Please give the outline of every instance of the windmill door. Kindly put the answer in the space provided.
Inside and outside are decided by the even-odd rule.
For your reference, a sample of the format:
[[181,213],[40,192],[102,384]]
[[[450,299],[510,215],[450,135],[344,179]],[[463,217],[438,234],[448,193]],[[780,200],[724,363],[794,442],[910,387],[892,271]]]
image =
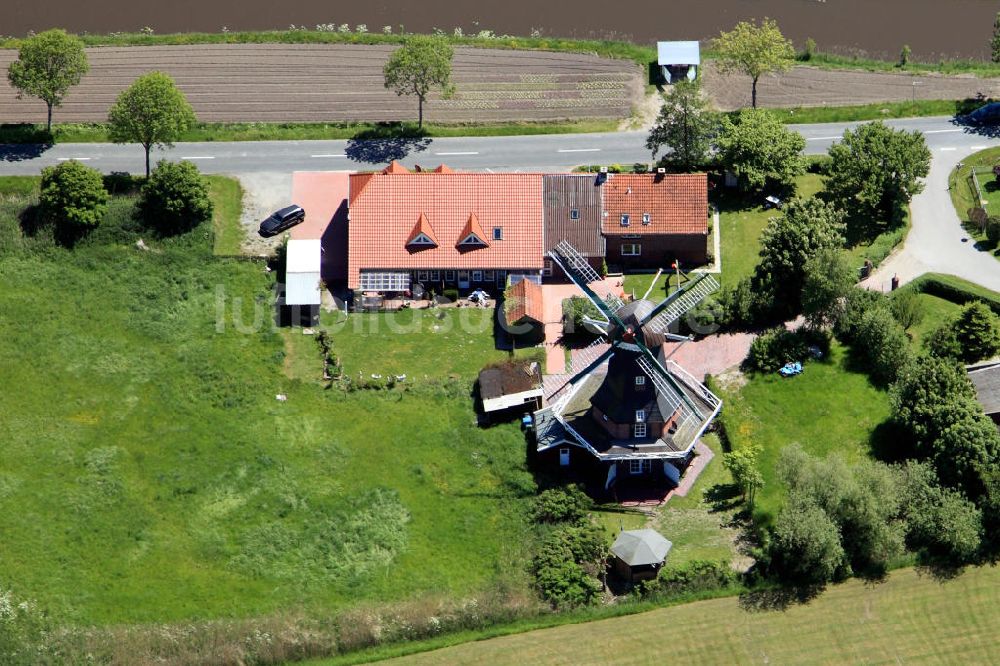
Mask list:
[[570,465],[570,448],[560,448],[559,453],[559,460],[560,466],[566,467]]
[[470,278],[469,271],[463,270],[458,271],[458,289],[467,289],[470,287],[470,283],[469,278]]

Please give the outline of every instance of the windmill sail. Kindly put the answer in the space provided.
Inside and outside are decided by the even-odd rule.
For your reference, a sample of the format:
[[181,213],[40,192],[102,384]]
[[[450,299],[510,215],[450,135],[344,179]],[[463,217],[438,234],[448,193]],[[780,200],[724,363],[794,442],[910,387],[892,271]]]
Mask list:
[[706,273],[686,285],[680,290],[663,301],[655,308],[641,325],[658,334],[666,333],[671,326],[688,312],[694,308],[708,296],[719,288],[719,283],[710,275]]

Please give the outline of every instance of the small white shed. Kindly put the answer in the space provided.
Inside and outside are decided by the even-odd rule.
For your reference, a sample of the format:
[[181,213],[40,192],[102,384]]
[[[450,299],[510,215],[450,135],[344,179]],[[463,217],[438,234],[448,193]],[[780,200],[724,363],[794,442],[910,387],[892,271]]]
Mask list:
[[697,77],[697,70],[700,65],[700,47],[698,41],[662,41],[657,43],[658,63],[663,77],[666,83],[671,84],[685,78],[692,81]]
[[301,240],[293,239],[288,241],[286,260],[286,268],[285,301],[286,305],[321,305],[320,283],[321,279],[321,257],[322,251],[320,239]]

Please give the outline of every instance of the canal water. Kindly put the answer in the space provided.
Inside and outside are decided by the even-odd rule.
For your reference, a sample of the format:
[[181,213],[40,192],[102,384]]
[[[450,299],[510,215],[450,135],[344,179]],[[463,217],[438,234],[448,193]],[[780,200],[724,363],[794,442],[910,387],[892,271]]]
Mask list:
[[993,21],[1000,4],[992,0],[636,0],[624,3],[607,0],[506,0],[502,2],[462,0],[235,0],[0,0],[0,34],[17,36],[55,26],[78,32],[106,33],[151,27],[156,33],[253,29],[283,29],[292,25],[313,27],[319,24],[365,24],[369,31],[380,31],[387,25],[413,32],[460,28],[466,33],[489,29],[501,34],[527,35],[537,31],[550,36],[623,38],[647,44],[660,39],[701,39],[710,37],[744,19],[767,17],[776,19],[785,34],[800,46],[810,36],[822,51],[895,58],[904,44],[911,46],[915,58],[933,61],[943,58],[988,58]]

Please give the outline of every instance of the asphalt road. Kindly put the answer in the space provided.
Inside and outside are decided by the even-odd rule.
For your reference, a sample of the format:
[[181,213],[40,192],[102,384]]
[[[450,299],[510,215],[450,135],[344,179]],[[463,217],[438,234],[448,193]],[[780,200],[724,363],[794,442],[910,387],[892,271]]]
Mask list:
[[[163,151],[154,150],[153,161],[163,158],[193,160],[205,173],[290,172],[300,170],[361,170],[381,167],[395,157],[410,167],[417,165],[432,167],[445,163],[457,169],[511,171],[565,170],[580,164],[627,164],[651,159],[644,145],[646,132],[617,133],[431,139],[419,141],[289,141],[184,143]],[[41,168],[69,159],[79,159],[101,171],[141,173],[144,169],[143,150],[137,145],[91,144],[59,144],[48,146],[0,145],[0,175],[37,174]],[[954,126],[948,117],[888,121],[894,127],[922,130],[932,151],[969,151],[1000,143],[1000,139],[992,139]],[[804,135],[807,141],[806,153],[817,154],[825,152],[844,130],[859,123],[791,126]]]

